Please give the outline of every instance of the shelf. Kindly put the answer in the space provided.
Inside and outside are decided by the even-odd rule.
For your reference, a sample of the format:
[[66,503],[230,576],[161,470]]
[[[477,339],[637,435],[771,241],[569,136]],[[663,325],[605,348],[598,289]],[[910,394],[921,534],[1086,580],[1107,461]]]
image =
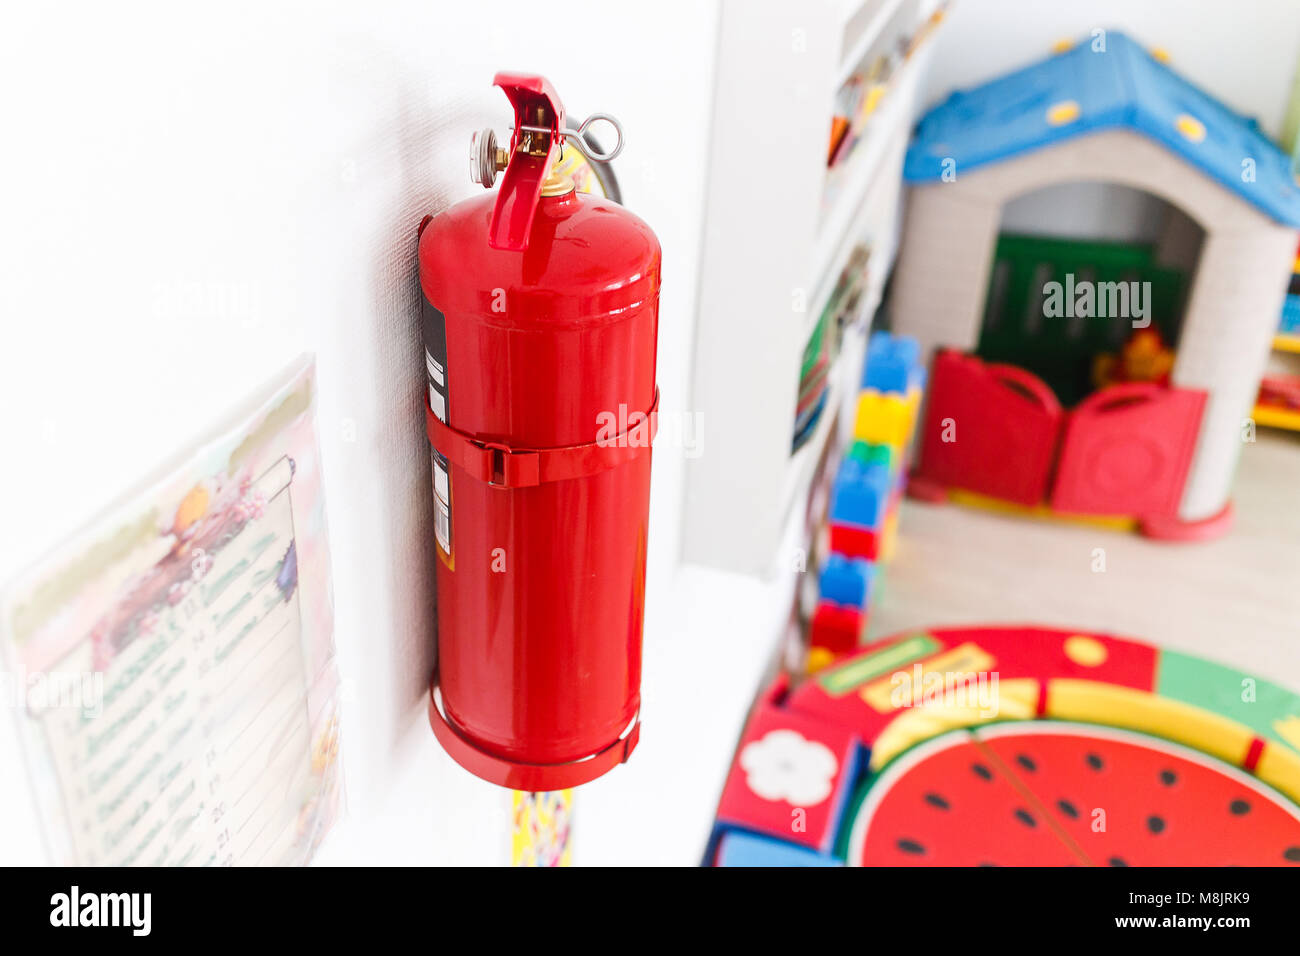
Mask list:
[[854,5],[855,9],[846,18],[845,33],[867,12],[868,16],[851,45],[841,58],[835,89],[842,87],[857,71],[865,57],[886,27],[907,0],[868,0]]
[[[846,329],[841,349],[830,371],[825,406],[811,436],[790,458],[782,495],[783,524],[797,519],[793,516],[799,505],[805,500],[818,464],[843,412],[846,396],[855,396],[865,354],[867,330],[864,322],[858,322]],[[865,292],[863,306],[875,309]]]
[[829,374],[833,379],[828,385],[823,409],[812,434],[798,450],[791,455],[782,497],[783,513],[788,517],[790,511],[804,496],[811,483],[811,479],[828,439],[834,429],[838,404],[841,400],[842,390],[840,382],[843,354],[836,361]]
[[899,91],[891,88],[873,114],[863,141],[857,144],[844,168],[835,172],[839,179],[835,195],[819,226],[812,254],[812,272],[816,285],[821,285],[834,270],[836,255],[844,241],[850,224],[858,210],[890,146],[898,135],[906,136],[909,130],[897,128],[900,120],[909,115],[901,109]]
[[900,144],[905,145],[910,133],[916,87],[932,48],[932,43],[924,42],[901,67],[869,122],[862,141],[857,144],[844,167],[832,173],[838,177],[833,201],[821,218],[812,249],[810,260],[814,305],[826,300],[838,274],[838,267],[857,238],[852,235],[852,227],[886,159]]
[[[932,55],[937,0],[833,0],[797,6],[785,0],[723,0],[719,25],[705,223],[702,235],[690,403],[701,412],[700,442],[709,452],[686,460],[682,531],[682,562],[751,575],[770,575],[782,541],[805,532],[813,479],[823,455],[853,425],[845,409],[853,404],[865,341],[860,325],[846,330],[840,354],[828,373],[826,406],[800,450],[792,454],[790,429],[796,417],[803,353],[855,245],[871,246],[861,310],[873,309],[888,273],[897,239],[902,191],[901,169],[926,63]],[[894,34],[913,36],[912,52],[896,64],[888,88],[842,164],[828,173],[826,149],[835,90],[849,70],[894,43]],[[762,63],[765,88],[788,91],[781,124],[754,107],[753,64]],[[784,173],[777,197],[758,202],[774,193],[770,169],[752,161],[755,155],[779,156]],[[791,31],[799,31],[805,42],[791,45]]]
[[1258,404],[1253,408],[1252,417],[1257,425],[1300,431],[1300,411],[1269,405]]

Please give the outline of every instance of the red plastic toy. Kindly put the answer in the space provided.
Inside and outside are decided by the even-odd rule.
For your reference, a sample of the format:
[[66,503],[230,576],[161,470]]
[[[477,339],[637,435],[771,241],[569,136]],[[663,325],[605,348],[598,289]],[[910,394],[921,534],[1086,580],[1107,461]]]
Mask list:
[[[1034,627],[990,626],[909,632],[869,645],[791,689],[783,676],[774,683],[755,710],[728,779],[707,861],[727,834],[740,831],[817,851],[812,860],[754,840],[729,857],[756,866],[767,860],[784,865],[1300,865],[1300,695],[1206,660],[1106,635]],[[745,748],[765,739],[785,740],[769,754],[781,785],[753,784],[756,760]],[[791,833],[788,821],[802,808],[812,835]],[[851,781],[845,778],[847,739],[858,749]],[[837,795],[847,784],[853,795],[842,803]]]
[[921,434],[921,453],[917,468],[918,476],[937,485],[958,487],[1029,506],[1045,500],[1063,412],[1051,390],[1034,375],[1014,366],[988,364],[953,350],[942,350],[935,357],[930,381],[928,410]]
[[1204,391],[1133,382],[1113,385],[1095,392],[1069,412],[1064,411],[1047,385],[1031,373],[1012,366],[991,364],[952,350],[942,350],[935,356],[929,403],[921,438],[921,455],[908,492],[932,500],[942,499],[948,489],[963,490],[1025,506],[1047,506],[1058,514],[1139,519],[1147,532],[1160,537],[1162,527],[1177,523],[1176,514],[1196,444],[1206,397]]

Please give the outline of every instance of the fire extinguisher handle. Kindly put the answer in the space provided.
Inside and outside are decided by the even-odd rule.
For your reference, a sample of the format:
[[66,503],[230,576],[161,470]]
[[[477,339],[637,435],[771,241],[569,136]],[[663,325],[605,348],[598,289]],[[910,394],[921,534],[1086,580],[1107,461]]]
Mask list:
[[514,123],[507,166],[491,217],[488,240],[492,248],[522,252],[526,247],[547,170],[560,151],[565,125],[564,107],[551,83],[542,76],[499,72],[494,78],[494,84],[500,86],[514,108]]

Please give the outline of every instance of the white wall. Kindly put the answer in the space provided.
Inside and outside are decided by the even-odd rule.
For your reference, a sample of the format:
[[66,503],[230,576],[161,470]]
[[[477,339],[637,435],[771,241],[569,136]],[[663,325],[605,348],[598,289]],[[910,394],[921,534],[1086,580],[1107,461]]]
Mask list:
[[[323,854],[329,862],[492,863],[508,858],[508,796],[457,769],[436,746],[423,715],[431,651],[432,539],[414,261],[417,221],[476,191],[467,176],[468,136],[479,126],[507,127],[511,113],[490,79],[497,69],[535,70],[550,76],[574,117],[606,109],[625,123],[629,145],[616,165],[627,204],[655,227],[664,248],[659,377],[667,417],[685,409],[716,5],[680,0],[621,6],[587,0],[557,6],[516,0],[487,4],[405,3],[229,3],[207,9],[161,3],[14,8],[0,37],[0,87],[6,125],[0,251],[0,413],[6,430],[0,490],[0,581],[26,565],[185,445],[302,350],[317,352],[326,497],[333,555],[338,650],[345,680],[344,751],[352,813]],[[679,448],[656,450],[647,619],[663,623],[678,546],[682,461]],[[0,863],[40,859],[26,792],[8,775],[17,766],[10,720],[0,720]],[[617,833],[586,832],[589,847],[619,842]],[[649,658],[665,640],[663,625],[647,634]]]

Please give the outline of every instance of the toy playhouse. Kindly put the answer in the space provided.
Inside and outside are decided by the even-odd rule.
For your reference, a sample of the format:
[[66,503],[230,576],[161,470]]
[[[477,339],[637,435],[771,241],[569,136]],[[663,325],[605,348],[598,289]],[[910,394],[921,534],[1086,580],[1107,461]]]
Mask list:
[[[1227,530],[1230,486],[1291,274],[1300,219],[1300,194],[1285,156],[1252,123],[1198,89],[1122,34],[1098,34],[1041,62],[971,90],[954,94],[923,117],[906,158],[905,177],[912,185],[892,293],[893,328],[918,340],[931,371],[916,472],[909,490],[923,497],[993,502],[1135,526],[1153,537],[1200,538]],[[1106,184],[1112,195],[1132,196],[1149,241],[1127,242],[1017,235],[1003,226],[1023,204],[1083,184]]]

